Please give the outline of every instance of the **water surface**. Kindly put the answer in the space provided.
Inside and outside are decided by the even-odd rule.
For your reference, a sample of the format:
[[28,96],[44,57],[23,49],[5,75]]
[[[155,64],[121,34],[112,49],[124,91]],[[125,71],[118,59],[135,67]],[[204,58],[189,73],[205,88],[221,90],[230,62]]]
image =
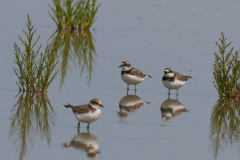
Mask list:
[[[211,119],[213,108],[218,99],[217,93],[213,85],[213,69],[214,57],[213,53],[219,51],[214,42],[219,39],[223,31],[230,42],[231,40],[233,45],[237,50],[240,32],[239,27],[240,3],[234,0],[226,1],[221,0],[207,1],[191,1],[187,0],[181,1],[98,1],[101,5],[97,14],[98,18],[94,25],[96,26],[95,31],[91,30],[96,54],[91,72],[91,81],[89,86],[89,70],[79,67],[79,60],[74,55],[66,66],[66,74],[63,81],[60,73],[50,86],[47,96],[53,109],[50,120],[44,121],[49,123],[50,130],[37,127],[37,121],[31,120],[33,127],[27,130],[25,135],[21,134],[21,127],[12,125],[13,117],[16,112],[12,109],[18,102],[18,88],[15,82],[17,78],[13,71],[14,63],[13,45],[15,41],[20,45],[18,35],[23,36],[22,29],[26,29],[27,13],[29,14],[33,24],[37,30],[36,36],[41,35],[40,41],[45,49],[49,38],[57,29],[47,12],[50,10],[48,6],[49,1],[7,1],[0,6],[1,17],[2,21],[0,35],[1,58],[0,69],[1,76],[0,83],[0,94],[2,105],[0,114],[1,120],[1,140],[0,151],[2,159],[21,159],[21,154],[25,150],[22,159],[85,159],[89,158],[85,149],[79,149],[75,147],[65,148],[63,144],[72,140],[78,135],[77,128],[77,122],[73,114],[68,110],[62,107],[62,104],[70,103],[74,105],[87,103],[93,98],[100,98],[104,107],[100,119],[91,125],[88,134],[86,128],[87,124],[81,124],[80,132],[88,135],[83,139],[90,143],[92,137],[97,145],[98,159],[215,159],[239,159],[239,138],[222,139],[217,154]],[[119,66],[123,60],[128,60],[136,68],[154,78],[148,79],[138,85],[137,100],[151,103],[134,108],[124,117],[119,116],[119,105],[121,101],[127,94],[127,86],[121,79]],[[167,90],[161,83],[163,72],[166,67],[171,67],[175,70],[185,75],[193,76],[179,91],[178,102],[186,108],[189,112],[183,112],[167,120],[162,119],[161,105],[168,99]],[[130,86],[129,95],[135,95],[134,86]],[[172,91],[170,99],[176,99],[176,91]],[[62,69],[61,63],[55,69]],[[24,135],[26,146],[22,145]],[[65,58],[59,56],[60,63]],[[36,113],[31,117],[36,119]],[[17,120],[22,121],[21,116]]]

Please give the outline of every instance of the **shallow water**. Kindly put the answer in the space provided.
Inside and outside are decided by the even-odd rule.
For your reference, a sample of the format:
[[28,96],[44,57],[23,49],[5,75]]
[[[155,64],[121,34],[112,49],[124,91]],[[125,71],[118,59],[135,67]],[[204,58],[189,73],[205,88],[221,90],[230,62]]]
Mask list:
[[[212,110],[219,97],[213,85],[213,69],[214,57],[213,53],[219,51],[215,43],[223,31],[236,50],[240,33],[239,26],[239,12],[240,3],[234,0],[226,1],[174,1],[98,1],[101,5],[97,14],[98,18],[94,25],[96,29],[91,32],[95,42],[96,57],[94,59],[91,81],[89,85],[89,72],[86,68],[81,75],[81,68],[77,65],[79,60],[75,59],[75,64],[70,61],[67,66],[65,79],[61,87],[61,75],[60,73],[50,86],[47,97],[54,109],[54,114],[48,120],[48,128],[39,129],[37,124],[33,121],[32,127],[25,131],[20,125],[12,127],[13,117],[16,112],[12,107],[17,104],[18,87],[14,82],[18,80],[12,68],[16,66],[14,62],[13,45],[16,41],[20,45],[17,35],[23,36],[22,29],[26,29],[27,13],[29,14],[33,24],[37,30],[36,36],[41,35],[40,42],[46,47],[48,38],[55,32],[56,26],[46,11],[50,10],[48,6],[49,1],[33,1],[16,2],[7,1],[0,6],[1,17],[0,44],[2,57],[0,71],[2,77],[0,81],[0,97],[2,104],[0,112],[1,122],[1,143],[0,147],[1,159],[29,159],[73,159],[88,159],[86,148],[76,147],[64,148],[64,143],[71,142],[77,134],[77,122],[73,114],[68,110],[62,107],[63,104],[70,103],[74,105],[87,103],[94,97],[101,99],[103,105],[102,114],[99,120],[90,125],[89,134],[87,134],[86,124],[81,124],[80,132],[87,136],[80,136],[78,144],[86,143],[90,144],[94,143],[99,154],[98,159],[193,159],[239,159],[239,138],[223,138],[219,141],[211,133],[215,130],[211,125]],[[183,112],[174,115],[166,121],[162,119],[161,105],[168,100],[167,90],[162,84],[161,79],[165,67],[171,67],[175,70],[185,75],[193,76],[179,91],[178,102],[189,112]],[[127,102],[120,101],[127,95],[127,86],[121,79],[119,66],[124,59],[131,62],[132,66],[153,77],[145,80],[137,86],[138,90],[135,97],[127,99],[132,107],[128,114],[121,115],[119,105]],[[170,99],[176,99],[176,91],[171,91]],[[134,86],[130,86],[129,95],[134,95]],[[61,69],[62,56],[60,62],[56,69]],[[135,104],[141,102],[151,102],[147,104]],[[32,113],[32,118],[36,118],[36,113]],[[220,142],[217,146],[214,142]]]

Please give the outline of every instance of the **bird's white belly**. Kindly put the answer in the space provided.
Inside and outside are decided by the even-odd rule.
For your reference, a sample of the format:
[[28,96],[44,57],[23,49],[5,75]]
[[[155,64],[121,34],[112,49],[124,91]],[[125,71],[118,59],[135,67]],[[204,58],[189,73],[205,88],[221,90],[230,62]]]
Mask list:
[[99,109],[94,112],[90,111],[88,113],[80,114],[75,114],[75,115],[77,119],[78,120],[85,123],[91,123],[95,121],[99,118],[101,114],[101,110]]
[[176,79],[174,82],[166,81],[162,81],[162,82],[166,88],[171,89],[178,89],[185,84],[186,81],[181,81]]
[[125,74],[121,74],[121,77],[124,82],[128,84],[133,85],[138,84],[144,80],[146,78],[140,78],[133,75]]

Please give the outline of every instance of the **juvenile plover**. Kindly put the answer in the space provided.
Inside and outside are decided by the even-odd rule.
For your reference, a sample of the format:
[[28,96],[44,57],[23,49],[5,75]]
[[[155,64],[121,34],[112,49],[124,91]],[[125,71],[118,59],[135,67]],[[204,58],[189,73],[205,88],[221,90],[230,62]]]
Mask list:
[[172,68],[166,68],[164,71],[164,76],[162,78],[162,82],[165,87],[169,89],[169,93],[167,94],[170,94],[170,90],[172,89],[176,89],[177,91],[177,96],[178,94],[178,89],[184,85],[189,78],[193,78],[190,76],[184,76],[179,73],[175,71],[174,72]]
[[80,122],[88,123],[87,129],[88,127],[89,129],[89,124],[95,121],[100,117],[101,113],[101,111],[99,107],[103,107],[100,100],[96,98],[94,99],[92,99],[89,104],[82,105],[76,106],[71,105],[71,104],[66,105],[62,105],[66,108],[69,108],[74,114],[79,122],[78,125],[78,129],[80,126]]
[[136,87],[136,85],[140,83],[146,78],[153,78],[149,75],[146,75],[144,74],[140,71],[131,66],[130,62],[126,61],[123,61],[121,65],[120,64],[119,69],[120,67],[122,68],[121,77],[124,82],[128,84],[127,89],[128,91],[129,89],[129,85],[135,85],[135,91],[137,90]]

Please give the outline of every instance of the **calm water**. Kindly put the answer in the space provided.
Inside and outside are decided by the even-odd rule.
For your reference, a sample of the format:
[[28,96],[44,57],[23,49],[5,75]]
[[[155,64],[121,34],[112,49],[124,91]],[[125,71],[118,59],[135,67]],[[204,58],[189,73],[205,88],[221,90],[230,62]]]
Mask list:
[[[238,49],[240,31],[239,28],[240,2],[235,0],[226,1],[222,0],[206,1],[158,1],[154,0],[150,1],[98,1],[101,5],[97,14],[98,18],[94,25],[96,30],[91,32],[94,40],[95,51],[91,74],[91,80],[89,85],[89,72],[86,67],[81,74],[82,68],[78,66],[79,60],[73,56],[68,60],[64,81],[61,86],[62,74],[60,72],[49,88],[47,106],[51,105],[54,110],[48,110],[48,115],[40,115],[39,121],[36,120],[38,112],[33,111],[29,122],[33,124],[28,128],[24,127],[24,117],[13,118],[17,113],[15,108],[19,106],[17,94],[19,89],[15,83],[18,79],[11,68],[16,67],[14,62],[13,45],[16,41],[20,45],[17,35],[23,36],[22,29],[26,29],[27,13],[29,14],[33,24],[37,30],[37,35],[41,35],[40,42],[46,47],[48,38],[56,31],[56,26],[48,14],[49,9],[47,0],[41,1],[28,1],[7,1],[0,5],[1,28],[0,32],[1,64],[0,94],[2,105],[0,110],[1,124],[1,142],[0,149],[1,159],[26,159],[33,160],[44,159],[88,159],[86,149],[79,144],[92,144],[99,153],[97,159],[218,159],[239,159],[239,138],[235,135],[237,131],[224,137],[220,135],[220,140],[216,139],[215,128],[211,126],[212,109],[218,99],[218,95],[213,85],[213,70],[214,54],[218,49],[214,42],[220,38],[220,33],[224,32],[229,41]],[[81,124],[80,133],[77,132],[77,121],[70,111],[62,107],[62,104],[70,103],[74,105],[88,103],[91,98],[100,98],[104,106],[100,119],[91,125],[87,134],[86,124]],[[123,60],[128,60],[136,68],[153,77],[138,85],[138,90],[135,97],[134,86],[130,86],[129,97],[126,90],[127,86],[120,78],[120,71],[118,67]],[[162,84],[161,79],[165,67],[171,67],[175,70],[185,75],[193,76],[179,91],[178,100],[174,100],[176,91],[172,91],[171,98],[174,103],[168,100],[167,90]],[[167,113],[170,118],[166,121],[162,120],[162,116],[167,114],[161,112],[160,106],[169,106],[185,108],[189,112]],[[132,104],[128,114],[118,114],[121,110],[118,105],[125,106],[127,101]],[[62,69],[62,56],[56,69]],[[136,102],[152,102],[145,105]],[[78,139],[78,146],[72,143]]]

